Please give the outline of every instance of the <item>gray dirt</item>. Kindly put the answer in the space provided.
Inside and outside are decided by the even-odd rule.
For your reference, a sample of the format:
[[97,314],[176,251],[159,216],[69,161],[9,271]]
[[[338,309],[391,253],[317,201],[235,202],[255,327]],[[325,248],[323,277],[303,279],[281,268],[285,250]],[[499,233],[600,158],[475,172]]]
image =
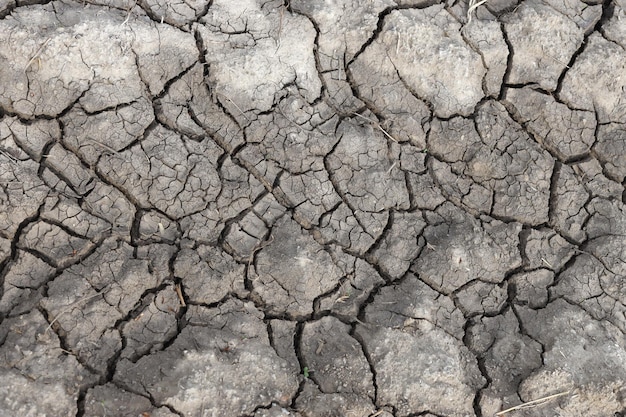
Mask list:
[[402,417],[613,417],[626,415],[626,0],[490,0],[469,12],[466,1],[408,0],[198,0],[182,1],[140,0],[30,1],[0,0],[0,416],[256,417],[359,416]]

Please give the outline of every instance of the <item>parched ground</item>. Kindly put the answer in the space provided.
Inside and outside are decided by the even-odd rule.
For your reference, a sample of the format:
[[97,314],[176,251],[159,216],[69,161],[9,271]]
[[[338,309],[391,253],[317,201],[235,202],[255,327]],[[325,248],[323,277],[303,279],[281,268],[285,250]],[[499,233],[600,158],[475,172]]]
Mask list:
[[128,0],[44,1],[0,0],[0,417],[9,416],[223,416],[274,417],[284,416],[487,417],[525,403],[527,407],[506,411],[505,417],[623,417],[626,413],[626,0],[490,0],[469,12],[466,1],[402,0],[183,0]]

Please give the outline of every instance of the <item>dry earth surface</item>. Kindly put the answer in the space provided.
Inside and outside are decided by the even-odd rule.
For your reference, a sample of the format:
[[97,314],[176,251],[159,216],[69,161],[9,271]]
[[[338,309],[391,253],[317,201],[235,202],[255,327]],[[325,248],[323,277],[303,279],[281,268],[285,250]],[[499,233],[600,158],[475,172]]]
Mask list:
[[552,400],[507,412],[506,417],[610,417],[626,415],[626,0],[489,0],[469,14],[466,1],[404,0],[212,0],[108,0],[62,1],[0,0],[0,416],[254,416],[490,417],[505,409],[555,394]]

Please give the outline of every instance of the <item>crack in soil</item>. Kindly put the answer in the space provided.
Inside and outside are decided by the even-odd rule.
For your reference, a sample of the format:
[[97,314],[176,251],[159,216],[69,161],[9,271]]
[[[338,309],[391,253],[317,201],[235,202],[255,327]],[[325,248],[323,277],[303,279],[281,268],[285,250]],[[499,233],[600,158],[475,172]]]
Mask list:
[[[487,71],[488,43],[458,45],[450,28],[463,22],[463,5],[379,0],[373,4],[250,1],[245,10],[224,0],[200,1],[195,7],[142,0],[126,6],[58,1],[0,7],[0,52],[11,64],[0,70],[0,80],[12,80],[0,94],[0,316],[0,391],[16,390],[11,400],[0,400],[0,414],[24,412],[82,416],[117,415],[134,402],[136,415],[334,415],[483,417],[566,388],[585,394],[527,410],[528,416],[539,416],[550,407],[566,416],[624,415],[626,404],[617,387],[622,384],[626,303],[623,284],[626,225],[625,105],[623,98],[609,96],[623,87],[617,64],[605,67],[615,85],[604,83],[601,72],[592,81],[596,96],[588,100],[588,56],[601,53],[602,41],[626,49],[625,39],[610,28],[624,14],[623,5],[610,0],[575,11],[541,0],[513,8],[487,4],[506,45],[506,62],[497,99],[486,97],[485,75],[472,72],[470,48]],[[582,29],[581,41],[557,75],[519,33],[518,22],[529,22],[528,9],[556,17],[525,37]],[[584,148],[558,148],[533,125],[546,112],[518,91],[535,91],[551,103],[560,128],[582,131],[573,114],[594,113],[593,141]],[[388,40],[402,33],[410,54],[398,65]],[[403,216],[417,213],[421,232],[401,231]],[[36,130],[45,121],[58,121],[59,137]],[[477,284],[501,295],[501,305],[491,306]],[[545,222],[517,212],[538,206],[547,213]],[[84,281],[105,302],[80,297]],[[305,339],[305,332],[333,332],[323,342]],[[483,96],[472,102],[470,86],[479,78]],[[408,265],[401,273],[388,270],[391,257]],[[44,196],[32,194],[28,179],[43,183]],[[24,23],[39,29],[61,25],[65,32],[42,34]],[[146,99],[153,118],[145,122],[140,100]],[[537,149],[553,168],[548,169],[528,149]],[[194,259],[200,260],[177,273],[181,259]],[[53,269],[42,282],[36,278],[43,265]],[[91,69],[90,80],[80,79],[79,65]],[[518,103],[534,110],[532,119],[518,110]],[[74,250],[72,255],[56,255],[64,244]],[[545,205],[532,191],[547,190]],[[183,149],[167,148],[168,140],[177,140]],[[518,60],[536,60],[535,70]],[[59,71],[58,60],[65,55],[66,65]],[[197,50],[194,60],[183,54]],[[441,89],[432,97],[431,84]]]

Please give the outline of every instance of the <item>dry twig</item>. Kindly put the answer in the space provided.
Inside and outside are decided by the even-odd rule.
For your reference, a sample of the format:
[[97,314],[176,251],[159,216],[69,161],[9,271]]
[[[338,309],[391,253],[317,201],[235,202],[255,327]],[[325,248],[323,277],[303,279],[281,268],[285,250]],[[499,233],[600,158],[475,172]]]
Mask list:
[[6,157],[12,163],[16,165],[17,165],[18,161],[19,160],[9,153],[0,149],[0,154]]
[[179,299],[180,305],[182,307],[186,307],[186,305],[182,292],[180,283],[177,283],[175,286],[175,290]]
[[246,120],[250,121],[250,118],[248,118],[241,108],[230,98],[223,93],[216,93],[221,95],[224,97],[233,104],[236,109],[243,115]]
[[487,2],[487,0],[481,0],[477,2],[476,0],[470,0],[468,5],[469,7],[467,13],[467,21],[468,25],[471,21],[472,17],[472,12],[480,6]]
[[76,305],[86,301],[90,300],[99,296],[104,293],[108,286],[95,294],[90,295],[82,298],[68,305],[60,311],[45,329],[44,333],[46,333],[60,317],[60,316],[69,311],[73,309]]
[[133,8],[136,7],[137,3],[137,1],[135,1],[135,2],[130,8],[129,6],[128,12],[126,18],[120,26],[123,26],[127,24],[130,18]]
[[513,411],[525,409],[537,406],[542,404],[553,399],[564,396],[570,394],[570,391],[562,392],[544,397],[531,401],[515,406],[499,412],[494,415],[497,416],[501,416],[505,414]]
[[120,153],[111,147],[102,143],[91,138],[87,138],[87,141],[101,147],[106,150],[115,154],[119,154]]
[[46,45],[50,42],[51,38],[49,38],[45,40],[45,41],[38,49],[36,52],[28,62],[24,68],[24,73],[26,73],[26,72],[32,63],[40,56],[44,49]]
[[353,112],[353,114],[364,119],[365,120],[369,121],[372,125],[380,130],[384,135],[390,139],[395,142],[399,142],[384,129],[382,127],[378,122],[360,114],[355,112]]

